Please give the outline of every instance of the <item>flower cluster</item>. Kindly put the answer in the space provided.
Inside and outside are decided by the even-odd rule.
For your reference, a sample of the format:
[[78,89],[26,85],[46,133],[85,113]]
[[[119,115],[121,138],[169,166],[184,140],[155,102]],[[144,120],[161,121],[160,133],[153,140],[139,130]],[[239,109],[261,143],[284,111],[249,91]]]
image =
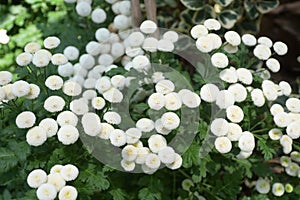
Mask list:
[[51,169],[48,175],[44,170],[40,169],[36,169],[30,172],[27,177],[27,181],[28,185],[32,188],[37,188],[36,193],[38,200],[50,199],[54,199],[58,196],[58,200],[73,200],[77,199],[78,192],[75,187],[66,184],[66,182],[75,180],[80,172],[77,167],[71,164],[66,165],[54,165]]
[[279,182],[276,182],[272,184],[272,188],[269,180],[266,178],[260,178],[256,181],[255,188],[260,194],[268,194],[271,190],[273,195],[278,197],[282,196],[285,192],[290,193],[293,191],[293,186],[290,184],[289,183],[285,184],[285,185]]

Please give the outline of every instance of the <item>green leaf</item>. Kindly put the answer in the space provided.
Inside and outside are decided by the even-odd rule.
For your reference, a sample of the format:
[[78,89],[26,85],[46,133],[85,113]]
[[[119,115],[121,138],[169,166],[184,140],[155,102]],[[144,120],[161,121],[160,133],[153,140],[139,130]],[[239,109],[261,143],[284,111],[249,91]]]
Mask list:
[[203,23],[204,20],[210,18],[215,18],[216,14],[212,6],[208,5],[206,5],[200,10],[196,11],[193,16],[193,21],[196,25],[197,24]]
[[113,198],[113,200],[123,200],[127,199],[127,195],[126,195],[125,191],[119,188],[112,190],[109,191],[109,194],[111,194]]
[[193,16],[195,12],[191,10],[187,9],[185,10],[180,13],[180,16],[181,22],[185,22],[185,24],[193,24],[192,16]]
[[182,4],[186,7],[191,10],[200,10],[202,7],[203,6],[205,5],[206,1],[202,0],[180,0]]
[[17,165],[18,161],[18,160],[15,154],[11,150],[4,148],[0,148],[0,173],[6,172],[12,168]]
[[244,9],[246,10],[247,14],[248,15],[250,19],[254,19],[258,17],[259,15],[259,13],[257,9],[256,8],[255,3],[248,0],[245,0],[244,3]]
[[279,5],[279,0],[266,0],[264,1],[259,1],[256,3],[256,7],[259,12],[263,14],[267,13],[274,9],[275,8]]
[[238,18],[238,14],[235,11],[231,10],[226,10],[222,11],[218,16],[218,19],[222,26],[227,29],[231,29],[235,24],[236,23]]
[[161,198],[161,194],[159,193],[155,193],[150,191],[150,189],[146,188],[144,188],[140,190],[138,194],[138,198],[141,200],[160,200]]
[[234,1],[232,0],[214,0],[215,2],[219,4],[223,7],[226,7]]
[[195,165],[199,165],[200,161],[199,155],[200,151],[200,145],[196,143],[193,143],[189,148],[183,155],[182,157],[183,159],[183,167],[188,168],[192,166],[193,164]]
[[271,147],[265,143],[267,142],[263,140],[259,140],[257,144],[258,144],[258,149],[261,150],[264,156],[264,159],[268,160],[272,159],[274,154],[275,154],[275,150],[273,148],[269,148]]
[[26,160],[27,157],[30,153],[30,146],[24,141],[22,142],[10,141],[8,145],[8,146],[14,153],[18,158],[18,159],[22,161]]

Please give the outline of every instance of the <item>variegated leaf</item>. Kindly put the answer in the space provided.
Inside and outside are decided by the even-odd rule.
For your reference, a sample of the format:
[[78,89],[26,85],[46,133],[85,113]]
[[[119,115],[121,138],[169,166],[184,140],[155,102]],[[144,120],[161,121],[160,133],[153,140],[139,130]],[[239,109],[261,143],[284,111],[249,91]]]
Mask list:
[[184,6],[191,10],[199,10],[208,2],[205,0],[180,0]]
[[256,10],[256,6],[255,3],[248,0],[245,0],[244,3],[244,7],[250,19],[254,19],[258,17],[259,15],[259,13],[257,9]]
[[259,12],[263,14],[267,13],[274,9],[275,8],[279,5],[279,0],[262,0],[264,1],[259,1],[256,3],[256,7]]
[[226,7],[234,1],[232,0],[214,0],[216,4],[217,3],[219,4],[223,7]]
[[204,6],[201,10],[195,12],[193,16],[193,21],[195,24],[199,24],[201,23],[205,20],[209,18],[215,18],[216,16],[216,14],[213,8],[214,7],[212,7],[208,5]]
[[227,29],[231,29],[235,24],[236,23],[238,18],[238,14],[235,12],[231,10],[225,10],[218,14],[218,19],[222,26]]

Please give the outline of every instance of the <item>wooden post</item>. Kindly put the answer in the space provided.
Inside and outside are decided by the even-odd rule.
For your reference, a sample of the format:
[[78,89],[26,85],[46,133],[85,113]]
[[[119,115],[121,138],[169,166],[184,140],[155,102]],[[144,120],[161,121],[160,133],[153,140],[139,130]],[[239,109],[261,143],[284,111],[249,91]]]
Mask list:
[[139,27],[142,21],[142,15],[141,11],[140,4],[139,0],[131,0],[132,14],[132,19],[134,28],[135,27]]
[[153,22],[157,23],[157,13],[156,0],[144,0],[145,5],[146,9],[147,19],[150,20],[155,21]]

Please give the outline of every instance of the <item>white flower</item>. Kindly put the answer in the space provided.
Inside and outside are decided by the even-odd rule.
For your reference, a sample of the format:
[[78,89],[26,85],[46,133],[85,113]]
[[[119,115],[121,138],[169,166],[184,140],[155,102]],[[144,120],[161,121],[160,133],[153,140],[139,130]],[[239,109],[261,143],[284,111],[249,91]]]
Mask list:
[[214,33],[210,33],[205,37],[209,38],[207,39],[212,42],[213,48],[213,49],[217,49],[221,47],[222,43],[222,40],[220,36]]
[[58,196],[59,200],[76,200],[78,195],[78,193],[76,189],[77,188],[75,188],[72,186],[64,186],[60,191]]
[[110,134],[114,129],[115,128],[111,125],[107,123],[101,123],[101,131],[98,135],[101,139],[105,139],[105,140],[109,139],[110,135]]
[[49,36],[51,37],[47,37],[43,42],[45,48],[48,49],[52,49],[58,47],[60,43],[60,39],[59,38],[54,36]]
[[78,15],[80,15],[82,17],[86,17],[91,14],[92,9],[91,5],[88,2],[82,1],[77,3],[75,8]]
[[175,152],[173,148],[168,146],[163,148],[158,151],[158,156],[161,162],[165,164],[170,164],[174,162],[176,157],[175,154]]
[[69,62],[68,63],[61,65],[58,66],[58,74],[62,77],[69,77],[73,75],[74,71],[73,65]]
[[148,145],[151,151],[155,153],[158,153],[159,151],[160,150],[167,146],[167,142],[165,138],[163,136],[156,134],[151,136],[150,137],[148,140]]
[[256,45],[257,41],[255,37],[256,36],[254,36],[250,34],[244,34],[242,37],[242,42],[247,46],[252,46]]
[[173,170],[175,170],[181,167],[182,163],[182,158],[179,154],[175,153],[175,160],[174,162],[170,164],[166,164],[167,167]]
[[175,47],[172,41],[166,39],[162,39],[160,40],[159,40],[157,44],[157,48],[159,51],[166,52],[171,52],[173,51]]
[[77,167],[71,164],[66,164],[68,165],[63,166],[60,172],[60,174],[65,181],[71,181],[76,179],[79,173],[79,171]]
[[106,20],[107,16],[105,11],[103,9],[99,8],[98,8],[94,10],[93,11],[91,15],[91,18],[94,23],[102,23]]
[[159,110],[165,106],[165,98],[163,94],[159,93],[154,93],[152,94],[151,94],[148,100],[148,104],[151,109],[155,110]]
[[298,139],[300,136],[300,126],[299,121],[295,121],[297,122],[293,122],[288,125],[286,129],[286,131],[287,135],[291,137],[293,139]]
[[284,147],[291,146],[293,142],[293,140],[287,135],[283,135],[280,139],[280,144]]
[[122,75],[116,75],[112,77],[111,80],[112,85],[117,88],[121,89],[125,86],[126,78]]
[[81,94],[82,90],[82,87],[77,82],[73,81],[69,81],[65,82],[62,89],[65,94],[69,96],[79,96],[77,95]]
[[250,85],[251,84],[253,80],[252,73],[250,72],[251,71],[245,68],[240,68],[236,70],[238,76],[238,80],[247,85]]
[[244,117],[244,113],[242,109],[239,106],[233,105],[226,108],[226,115],[229,120],[235,123],[238,123],[242,121]]
[[57,195],[57,191],[55,187],[51,184],[45,183],[40,186],[39,187],[36,192],[37,198],[41,200],[51,200],[55,199]]
[[62,111],[65,105],[65,102],[63,98],[59,96],[51,96],[47,98],[44,103],[44,108],[48,111],[52,113],[61,111],[61,109]]
[[115,147],[119,147],[122,146],[126,144],[126,135],[124,131],[119,129],[116,129],[112,131],[110,135],[110,138],[109,138],[112,145],[117,146]]
[[144,20],[140,26],[141,33],[142,32],[146,34],[150,34],[155,32],[157,28],[157,27],[156,23],[150,20],[145,20],[145,22]]
[[259,37],[257,41],[259,45],[260,44],[261,44],[265,45],[270,48],[272,47],[273,43],[271,39],[267,37],[263,36],[262,36],[260,37]]
[[238,46],[234,46],[230,44],[226,44],[223,48],[227,53],[233,54],[237,52],[238,50]]
[[228,133],[229,129],[228,123],[225,119],[221,118],[217,118],[213,120],[210,127],[211,132],[216,136],[224,136]]
[[188,93],[187,91],[184,95],[180,96],[178,92],[178,94],[180,97],[183,104],[189,108],[195,108],[199,106],[201,102],[200,96],[195,93],[190,91]]
[[13,77],[12,73],[11,73],[7,71],[0,71],[0,85],[5,85],[11,82]]
[[142,135],[142,133],[140,129],[136,128],[128,128],[130,129],[126,130],[125,135],[126,133],[126,142],[129,144],[133,144],[138,142]]
[[39,146],[43,144],[47,139],[47,135],[45,130],[42,127],[36,126],[30,129],[29,129],[26,135],[26,140],[29,145],[34,146]]
[[38,169],[31,171],[29,175],[27,177],[27,184],[32,188],[38,188],[39,186],[47,181],[47,175],[45,171],[41,169]]
[[230,68],[222,70],[219,75],[220,79],[228,83],[236,83],[238,81],[238,77],[236,71],[234,67],[230,67]]
[[289,83],[285,81],[280,81],[279,86],[280,87],[283,94],[283,95],[288,96],[290,95],[292,91],[291,87]]
[[149,37],[145,39],[142,46],[143,49],[150,52],[155,52],[157,51],[157,47],[158,41],[156,38],[152,37]]
[[243,131],[242,130],[241,126],[237,124],[233,123],[228,123],[228,131],[226,136],[232,141],[237,141],[239,140],[241,136]]
[[197,25],[193,27],[190,32],[191,36],[195,39],[197,39],[202,36],[206,36],[208,33],[208,32],[207,28],[203,25]]
[[36,121],[36,117],[34,113],[29,111],[25,111],[21,113],[17,116],[15,121],[18,128],[24,129],[25,128],[30,128],[34,125]]
[[76,60],[79,56],[79,52],[78,48],[77,48],[73,46],[67,46],[64,50],[63,52],[67,59],[71,61]]
[[196,46],[198,49],[200,51],[204,53],[208,53],[212,51],[214,49],[215,45],[214,44],[214,40],[213,42],[209,36],[208,38],[208,34],[207,36],[202,36],[198,38],[196,42]]
[[217,96],[219,92],[219,88],[216,85],[209,83],[204,85],[201,88],[200,93],[201,99],[202,99],[207,102],[211,102],[209,103],[216,101]]
[[111,82],[109,77],[104,76],[102,77],[96,81],[95,88],[99,91],[97,92],[102,93],[106,91],[111,88]]
[[57,137],[58,135],[58,140],[64,144],[65,145],[69,145],[74,143],[78,140],[79,136],[79,132],[78,132],[77,128],[71,125],[66,125],[62,127],[58,130]]
[[300,99],[294,98],[289,98],[286,102],[286,106],[289,111],[296,113],[300,113]]
[[73,112],[69,111],[64,111],[60,113],[59,114],[57,117],[57,122],[60,126],[69,125],[76,126],[78,121],[78,118]]
[[101,44],[95,41],[90,41],[86,46],[85,48],[87,53],[93,56],[96,56],[100,54],[101,52]]
[[51,75],[53,76],[49,76],[46,80],[45,83],[46,87],[47,87],[52,90],[58,90],[62,88],[63,84],[63,79],[59,76],[55,75]]
[[33,57],[31,53],[24,52],[24,53],[19,54],[16,59],[17,64],[20,66],[25,66],[29,64],[32,60],[32,56]]
[[220,22],[215,19],[206,19],[204,22],[204,26],[209,30],[214,30],[216,31],[221,29],[221,25]]
[[253,52],[256,57],[261,60],[266,60],[271,56],[271,52],[270,48],[265,45],[261,44],[259,44],[254,48]]
[[279,42],[275,42],[273,46],[274,51],[279,55],[281,56],[286,54],[288,50],[288,48],[286,44],[282,42],[278,41]]
[[116,42],[117,43],[113,43],[111,47],[111,53],[114,58],[118,58],[124,55],[125,51],[124,45],[122,43]]
[[268,180],[261,178],[259,178],[256,182],[256,183],[255,187],[257,191],[261,194],[265,194],[269,193],[270,189],[270,184]]
[[106,28],[99,28],[95,33],[95,38],[100,42],[106,42],[108,41],[110,37],[110,33],[108,29]]
[[147,156],[150,152],[149,148],[145,147],[138,147],[137,150],[137,156],[135,162],[138,164],[144,164],[147,157]]
[[54,119],[50,118],[46,118],[44,119],[39,123],[39,127],[41,127],[46,131],[47,137],[51,137],[55,135],[57,133],[58,129],[58,125],[56,121]]
[[248,152],[252,152],[254,150],[255,146],[255,139],[252,133],[251,133],[247,131],[245,131],[241,136],[238,142],[238,147],[239,147],[241,151]]
[[290,120],[290,122],[295,122],[299,120],[300,118],[300,113],[295,113],[289,112],[291,113],[288,113]]
[[105,100],[101,97],[96,97],[92,99],[92,105],[94,109],[99,110],[103,109],[105,105]]
[[35,99],[39,96],[40,92],[40,90],[39,86],[38,86],[34,84],[29,84],[30,88],[30,92],[25,96],[27,99]]
[[285,156],[281,156],[280,158],[280,162],[281,166],[286,167],[288,167],[291,162],[292,162],[290,157]]
[[217,95],[216,102],[216,104],[220,107],[218,108],[225,109],[230,106],[234,104],[234,99],[235,99],[233,95],[229,91],[225,90],[221,90]]
[[291,159],[297,162],[300,162],[300,153],[297,151],[293,151],[290,156],[291,156]]
[[149,68],[150,63],[149,59],[145,56],[143,55],[140,55],[136,56],[134,59],[133,57],[132,63],[132,67],[137,70],[140,71],[147,70],[148,66]]
[[286,154],[290,154],[292,150],[293,147],[292,144],[285,144],[287,145],[282,145],[283,147],[283,153]]
[[92,99],[97,97],[97,92],[95,90],[91,89],[89,90],[87,90],[83,92],[82,97],[87,100],[92,100]]
[[120,1],[120,6],[119,10],[121,14],[129,16],[131,15],[131,2],[127,1]]
[[0,86],[0,102],[4,100],[6,96],[5,90]]
[[63,167],[63,165],[57,164],[53,166],[52,166],[50,170],[50,174],[56,173],[60,173],[60,172]]
[[158,169],[159,168],[151,168],[149,167],[145,164],[144,163],[141,167],[143,172],[146,174],[149,174],[150,175],[155,173]]
[[84,131],[87,135],[94,136],[95,136],[101,133],[101,129],[102,129],[100,118],[96,113],[91,113],[85,113],[82,118],[81,121]]
[[66,182],[63,177],[62,177],[60,173],[51,173],[53,174],[49,174],[47,179],[47,183],[50,184],[51,184],[55,187],[56,191],[60,191],[66,184]]
[[33,57],[32,62],[36,67],[44,67],[48,65],[50,61],[52,55],[49,51],[42,49],[34,53]]
[[179,127],[180,123],[180,119],[177,115],[176,113],[172,112],[167,112],[163,114],[161,118],[161,122],[163,126],[164,127],[169,130],[173,130]]
[[290,164],[285,168],[286,173],[290,176],[294,176],[294,177],[298,175],[298,170],[299,172],[300,168],[298,164],[293,162],[288,163]]
[[54,65],[63,65],[67,63],[68,61],[68,60],[64,54],[58,53],[56,54],[54,54],[51,58],[51,63]]
[[154,122],[150,119],[144,118],[139,119],[136,123],[136,127],[143,132],[151,132],[154,128]]
[[282,183],[274,183],[272,186],[272,191],[273,195],[277,196],[281,196],[283,195],[285,191],[284,186]]
[[[139,55],[143,55],[144,53],[142,49],[140,48],[142,47],[138,47],[126,46],[125,43],[124,44],[126,47],[125,51],[126,55],[132,58],[137,56]],[[125,42],[127,41],[126,39]]]
[[131,161],[128,161],[123,159],[122,161],[121,159],[121,164],[122,168],[126,171],[133,171],[135,168],[135,162]]
[[95,60],[93,56],[89,54],[84,54],[80,56],[79,60],[79,64],[86,69],[90,69],[94,67],[95,63]]
[[269,69],[273,72],[275,73],[279,71],[280,69],[280,64],[278,60],[274,58],[270,58],[266,61],[266,65],[268,68]]
[[7,30],[5,30],[1,29],[0,32],[0,44],[5,44],[9,43],[10,39],[10,38],[7,34]]
[[240,151],[240,152],[236,157],[239,159],[245,159],[249,158],[252,154],[254,152],[250,151],[252,152],[248,152]]
[[15,82],[11,85],[11,92],[17,97],[22,97],[28,95],[30,91],[30,87],[29,83],[25,82],[27,81],[20,80]]
[[156,132],[161,134],[163,135],[167,135],[173,130],[166,129],[163,125],[161,119],[159,119],[155,121],[155,130],[158,131]]
[[255,105],[259,107],[263,106],[265,102],[265,100],[262,90],[261,90],[257,88],[255,90],[254,88],[251,92],[251,98],[254,104]]
[[150,168],[154,169],[158,169],[160,166],[161,162],[158,155],[151,153],[150,152],[147,156],[147,157],[145,161],[145,165]]
[[11,100],[15,98],[16,98],[14,94],[11,92],[11,88],[12,84],[7,84],[3,86],[2,87],[3,91],[4,89],[5,95],[5,100]]
[[111,124],[120,124],[121,122],[121,117],[117,112],[109,111],[110,112],[106,112],[103,116],[103,119],[107,122]]
[[245,100],[247,96],[247,92],[246,88],[242,85],[238,83],[234,83],[236,84],[233,84],[228,87],[228,91],[233,94],[234,98],[235,98],[235,102],[241,102],[245,101]]
[[215,143],[214,141],[215,148],[216,146],[217,151],[223,154],[230,152],[232,148],[232,144],[230,140],[226,137],[223,136],[221,137],[216,138]]
[[273,119],[275,123],[278,127],[286,127],[290,124],[290,120],[289,115],[285,112],[279,112],[281,113],[276,113],[278,114],[274,115]]
[[284,108],[279,104],[273,104],[270,109],[271,114],[274,116],[279,113],[282,112],[284,112]]
[[128,145],[123,148],[121,153],[123,160],[128,161],[134,161],[136,159],[138,152],[137,148],[132,145]]
[[94,88],[96,83],[96,79],[92,78],[88,78],[84,81],[83,86],[85,89],[89,89]]
[[28,53],[32,53],[32,54],[36,52],[41,49],[41,45],[39,43],[35,42],[30,42],[26,44],[24,48],[24,51]]
[[134,32],[130,34],[128,38],[128,43],[129,41],[130,46],[134,47],[141,46],[143,44],[145,37],[141,32]]
[[83,98],[79,98],[81,99],[76,99],[72,101],[71,100],[70,106],[70,110],[76,114],[77,115],[82,115],[88,112],[89,110],[88,104],[86,102]]
[[271,140],[279,140],[282,136],[283,135],[281,130],[276,128],[271,129],[268,133],[268,134]]
[[237,32],[233,31],[227,31],[224,35],[225,40],[230,44],[234,46],[236,46],[240,45],[241,41],[241,37],[240,36]]
[[173,82],[169,80],[160,80],[155,86],[156,91],[159,93],[163,94],[167,94],[173,92],[175,88],[175,86]]
[[229,62],[228,58],[225,54],[221,53],[216,53],[212,55],[211,59],[212,65],[218,68],[224,68],[228,66]]

